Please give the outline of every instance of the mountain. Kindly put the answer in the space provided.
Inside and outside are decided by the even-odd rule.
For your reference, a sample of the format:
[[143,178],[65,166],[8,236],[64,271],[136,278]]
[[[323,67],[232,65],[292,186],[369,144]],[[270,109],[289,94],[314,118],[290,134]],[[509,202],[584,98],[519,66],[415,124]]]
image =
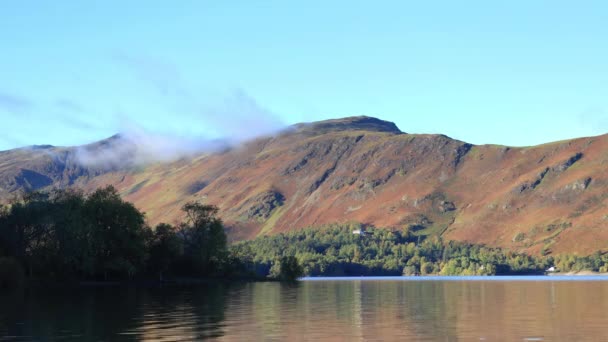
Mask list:
[[140,164],[135,160],[137,146],[119,136],[81,147],[35,146],[0,152],[0,198],[7,202],[16,191],[75,186],[90,190],[106,184],[113,184],[124,197],[146,212],[150,223],[173,222],[181,216],[180,207],[187,201],[198,200],[218,206],[232,239],[244,239],[311,226],[340,222],[354,222],[397,229],[408,227],[417,234],[440,234],[446,239],[463,240],[538,254],[542,248],[552,253],[590,253],[608,248],[608,135],[556,142],[530,147],[512,147],[493,145],[473,145],[441,135],[403,133],[392,123],[369,117],[352,117],[293,126],[275,136],[259,138],[234,148],[224,148],[171,162]]

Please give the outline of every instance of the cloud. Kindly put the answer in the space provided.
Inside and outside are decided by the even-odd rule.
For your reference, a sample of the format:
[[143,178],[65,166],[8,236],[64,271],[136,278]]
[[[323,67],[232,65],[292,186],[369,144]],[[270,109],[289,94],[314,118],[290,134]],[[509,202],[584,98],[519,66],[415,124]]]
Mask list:
[[[102,146],[93,145],[79,149],[78,158],[82,164],[89,166],[104,166],[114,168],[130,166],[136,164],[171,161],[205,152],[212,152],[225,148],[234,147],[244,142],[260,136],[272,135],[285,127],[277,115],[263,106],[244,90],[237,88],[222,94],[209,94],[189,86],[176,66],[171,63],[147,56],[139,56],[121,53],[114,56],[113,60],[120,65],[126,66],[137,80],[155,90],[160,97],[155,98],[159,108],[164,105],[167,115],[154,117],[154,125],[139,121],[142,117],[141,113],[130,113],[124,109],[120,109],[119,120],[123,124],[120,128],[120,136],[106,141]],[[72,109],[79,108],[69,101],[62,101],[61,107]],[[144,128],[151,126],[161,127],[161,131]]]
[[182,138],[167,134],[163,134],[146,131],[138,127],[132,127],[131,129],[100,142],[76,148],[76,158],[83,166],[107,169],[116,169],[158,162],[168,162],[183,158],[190,157],[203,151],[212,152],[225,146],[220,142],[216,142],[203,139]]
[[0,109],[3,109],[8,112],[15,114],[23,114],[33,106],[33,103],[27,98],[16,95],[3,92],[0,92]]
[[[107,140],[76,148],[77,161],[86,166],[109,168],[119,168],[149,163],[173,161],[182,158],[233,147],[260,136],[271,135],[283,129],[284,125],[276,114],[258,102],[254,97],[238,87],[228,91],[212,93],[190,85],[183,77],[179,69],[173,64],[153,57],[124,54],[112,55],[111,61],[120,65],[145,88],[153,91],[152,95],[148,92],[134,92],[135,96],[143,96],[126,103],[113,103],[115,109],[108,111],[80,101],[69,94],[61,94],[47,102],[36,106],[37,111],[32,112],[37,130],[46,132],[47,137],[59,134],[75,137],[99,136],[100,132],[115,132],[120,134]],[[26,98],[0,92],[0,110],[4,109],[16,114],[27,111],[34,105]],[[15,144],[15,136],[3,139],[7,145]],[[32,138],[28,136],[26,144],[32,144]],[[155,112],[149,114],[143,111],[151,109]],[[137,102],[146,104],[138,108]],[[97,94],[102,100],[105,94]],[[56,143],[50,140],[42,143]]]
[[181,75],[179,69],[172,63],[147,56],[139,56],[124,54],[119,54],[117,60],[131,69],[137,79],[155,88],[159,94],[169,98],[171,106],[169,110],[179,119],[196,120],[195,124],[199,124],[216,137],[237,143],[263,135],[271,134],[283,128],[283,124],[277,115],[261,105],[249,94],[244,90],[237,87],[222,94],[206,94],[199,89],[192,89]]
[[[158,162],[169,162],[184,158],[189,158],[202,153],[212,153],[224,149],[236,147],[242,143],[260,136],[271,135],[283,129],[284,125],[277,116],[259,104],[243,90],[236,90],[213,101],[188,98],[188,105],[194,108],[191,113],[174,114],[157,120],[165,120],[160,125],[169,128],[162,132],[145,129],[135,116],[121,111],[120,117],[123,124],[118,135],[102,142],[77,148],[77,160],[85,166],[109,169],[117,169]],[[193,126],[201,126],[208,133],[193,135],[189,129]],[[171,125],[177,121],[181,124],[177,126]]]
[[202,106],[200,113],[200,119],[203,123],[214,131],[219,133],[220,137],[233,143],[240,143],[260,136],[273,134],[285,127],[284,123],[280,120],[278,116],[262,106],[242,89],[236,89],[225,97],[220,102],[206,106]]

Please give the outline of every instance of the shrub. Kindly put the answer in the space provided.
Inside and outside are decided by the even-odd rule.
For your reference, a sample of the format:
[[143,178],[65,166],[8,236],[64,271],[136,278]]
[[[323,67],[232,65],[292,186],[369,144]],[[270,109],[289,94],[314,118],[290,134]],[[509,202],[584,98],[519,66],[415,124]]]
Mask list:
[[293,282],[304,275],[304,269],[299,263],[296,257],[292,256],[284,256],[279,260],[275,262],[271,268],[270,272],[269,277],[283,281]]

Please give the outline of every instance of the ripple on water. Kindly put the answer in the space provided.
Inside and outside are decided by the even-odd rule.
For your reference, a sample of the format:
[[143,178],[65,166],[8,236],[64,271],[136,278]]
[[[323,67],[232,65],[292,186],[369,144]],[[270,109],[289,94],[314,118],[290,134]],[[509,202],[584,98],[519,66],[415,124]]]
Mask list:
[[141,289],[87,289],[73,293],[32,294],[0,298],[0,341],[62,340],[83,341],[114,340],[145,340],[158,341],[214,339],[226,341],[257,340],[384,340],[406,339],[421,341],[451,340],[456,339],[485,341],[606,340],[605,328],[608,324],[608,281],[539,281],[499,280],[485,281],[461,279],[457,281],[438,279],[419,281],[404,281],[400,279],[364,280],[314,280],[290,286],[274,283],[260,283]]

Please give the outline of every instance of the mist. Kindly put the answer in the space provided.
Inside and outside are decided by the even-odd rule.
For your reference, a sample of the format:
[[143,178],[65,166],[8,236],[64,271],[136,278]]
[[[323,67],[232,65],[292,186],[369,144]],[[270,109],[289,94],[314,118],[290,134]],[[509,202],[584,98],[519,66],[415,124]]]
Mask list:
[[[283,130],[286,126],[278,115],[260,103],[243,89],[236,87],[219,91],[217,86],[186,79],[175,64],[150,56],[119,53],[108,57],[108,64],[112,75],[108,84],[102,87],[91,89],[92,97],[76,97],[63,92],[44,98],[24,94],[0,91],[0,110],[11,114],[4,119],[8,127],[18,127],[24,116],[28,117],[27,130],[17,129],[6,130],[0,139],[8,146],[41,145],[76,145],[76,161],[86,167],[116,168],[159,162],[168,162],[228,148],[234,148],[245,142],[261,136],[269,136]],[[86,81],[79,86],[88,87]]]
[[194,139],[149,132],[137,127],[128,130],[99,142],[83,146],[77,147],[76,152],[77,161],[84,166],[114,169],[158,162],[168,162],[206,152],[212,152],[230,146],[222,141],[214,141],[202,139]]
[[[76,151],[77,161],[84,166],[91,167],[117,169],[159,162],[169,162],[184,158],[190,158],[205,153],[212,153],[230,148],[235,148],[243,143],[261,136],[271,136],[284,129],[284,125],[277,115],[259,105],[255,100],[242,90],[236,90],[215,101],[196,103],[196,110],[169,115],[156,126],[164,126],[163,130],[152,130],[137,121],[137,117],[126,113],[117,114],[115,120],[120,121],[117,135],[99,142],[78,147]],[[190,100],[188,104],[192,105],[194,101]]]
[[[245,142],[261,136],[272,135],[284,129],[285,125],[277,115],[259,103],[243,89],[236,88],[226,91],[215,91],[203,90],[200,85],[194,85],[186,79],[175,64],[151,56],[118,53],[112,58],[118,70],[129,76],[133,83],[144,95],[139,101],[152,105],[153,114],[141,112],[149,107],[141,106],[134,108],[120,108],[110,119],[117,128],[118,135],[99,144],[86,145],[77,149],[77,160],[85,166],[106,167],[115,168],[159,162],[169,162],[184,158],[189,158],[204,153],[211,153],[228,148],[234,148]],[[71,108],[79,109],[78,103],[63,100],[62,104],[69,103]]]

